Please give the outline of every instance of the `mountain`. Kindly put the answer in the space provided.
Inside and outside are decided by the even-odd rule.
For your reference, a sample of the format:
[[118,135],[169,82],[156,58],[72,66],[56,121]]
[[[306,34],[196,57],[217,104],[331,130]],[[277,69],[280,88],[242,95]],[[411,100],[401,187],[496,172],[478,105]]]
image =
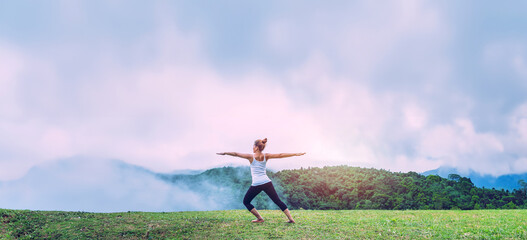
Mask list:
[[510,174],[498,176],[486,175],[481,174],[472,170],[465,171],[461,171],[455,168],[445,166],[421,173],[426,176],[431,175],[437,175],[444,178],[448,178],[448,174],[457,174],[463,177],[466,177],[471,179],[475,186],[480,187],[500,189],[508,190],[519,189],[521,185],[517,184],[520,179],[527,181],[527,173],[521,174]]
[[[101,160],[85,158],[69,158],[33,167],[24,177],[11,181],[0,182],[0,208],[18,209],[104,212],[151,211],[159,212],[180,211],[244,209],[242,200],[251,183],[250,167],[224,167],[214,168],[194,174],[159,173],[118,160]],[[525,189],[507,192],[498,190],[476,188],[466,177],[452,181],[433,175],[437,174],[447,177],[449,173],[458,173],[452,169],[442,168],[427,172],[427,177],[414,172],[404,173],[397,173],[371,168],[364,168],[345,166],[285,170],[267,173],[272,180],[278,194],[283,202],[293,209],[434,209],[527,208],[527,197]],[[252,202],[260,209],[279,209],[266,194],[259,194]],[[493,184],[516,183],[519,176],[501,176],[493,180]],[[490,184],[481,180],[488,176],[481,176],[469,171],[468,175],[475,184]]]
[[168,173],[168,174],[175,175],[196,175],[201,173],[205,171],[205,170],[187,169],[182,169],[178,170],[175,170]]
[[413,172],[404,173],[398,172],[392,172],[380,169],[345,166],[334,166],[330,167],[284,170],[276,173],[273,180],[279,180],[283,189],[283,194],[287,197],[287,201],[292,209],[333,209],[337,210],[344,209],[393,209],[397,210],[410,209],[460,209],[464,210],[477,209],[502,209],[527,208],[527,195],[525,189],[509,191],[476,187],[469,178],[463,177],[448,179],[435,175],[426,176]]

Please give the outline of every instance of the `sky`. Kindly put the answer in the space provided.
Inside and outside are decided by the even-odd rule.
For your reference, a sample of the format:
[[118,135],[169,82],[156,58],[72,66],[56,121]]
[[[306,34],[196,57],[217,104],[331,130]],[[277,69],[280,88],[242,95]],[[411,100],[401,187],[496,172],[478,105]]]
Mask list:
[[0,181],[19,179],[33,167],[65,159],[116,159],[160,172],[247,164],[244,160],[214,154],[223,151],[251,152],[254,139],[268,138],[266,152],[307,152],[304,156],[273,161],[267,166],[274,170],[331,165],[345,165],[420,172],[445,166],[494,175],[527,172],[527,30],[526,1],[462,1],[190,1],[21,1],[0,1]]

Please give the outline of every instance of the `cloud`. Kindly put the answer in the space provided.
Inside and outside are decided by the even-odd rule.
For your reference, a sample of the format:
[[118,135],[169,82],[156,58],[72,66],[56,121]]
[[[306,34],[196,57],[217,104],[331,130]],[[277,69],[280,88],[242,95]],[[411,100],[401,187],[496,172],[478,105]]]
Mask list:
[[520,156],[526,156],[527,152],[524,146],[527,144],[527,103],[524,103],[515,109],[509,117],[508,126],[509,124],[509,133],[506,139],[507,145],[508,150],[512,152],[516,153]]
[[16,78],[19,78],[26,63],[25,61],[25,57],[21,55],[16,47],[10,44],[5,43],[0,41],[0,64],[5,67],[0,68],[0,86],[2,86],[0,89],[0,109],[3,109],[0,113],[2,118],[14,117],[20,114],[18,107],[15,103],[18,97],[15,90],[17,86]]
[[[0,131],[3,137],[0,141],[0,172],[4,180],[19,177],[32,165],[46,159],[61,157],[65,153],[70,155],[67,134],[60,126],[47,123],[43,123],[34,118],[36,113],[47,107],[52,107],[58,102],[53,88],[56,84],[56,77],[52,71],[48,69],[49,65],[37,58],[32,57],[16,46],[2,42],[0,46],[0,64],[7,67],[0,71],[0,108]],[[26,99],[27,94],[35,98],[31,100]],[[41,116],[41,118],[53,118],[53,116]],[[31,104],[31,108],[26,107]]]
[[[0,44],[0,63],[9,67],[0,69],[0,135],[0,179],[16,179],[34,165],[60,158],[79,155],[100,158],[117,158],[156,170],[198,169],[227,164],[245,164],[238,159],[216,157],[213,153],[221,151],[247,152],[256,138],[269,137],[268,152],[308,152],[305,157],[273,162],[269,167],[276,169],[343,164],[378,167],[400,171],[422,171],[445,164],[475,168],[484,173],[504,173],[515,170],[526,154],[521,145],[525,140],[520,104],[524,103],[525,53],[521,40],[486,39],[478,47],[455,51],[464,45],[459,29],[468,25],[453,23],[444,5],[419,1],[406,1],[402,3],[351,3],[335,5],[327,3],[271,3],[264,8],[249,4],[250,11],[245,12],[238,6],[222,6],[226,11],[191,4],[163,2],[152,5],[128,4],[116,15],[97,6],[103,3],[62,4],[49,6],[50,12],[60,12],[29,29],[21,28],[19,34],[4,30],[5,36]],[[48,25],[57,34],[45,34],[38,30]],[[122,3],[112,3],[110,10],[123,7]],[[507,163],[499,169],[499,159]],[[236,16],[227,19],[223,12]]]
[[480,168],[482,162],[495,160],[489,157],[504,151],[504,147],[500,139],[492,134],[475,132],[474,127],[469,119],[458,119],[452,124],[433,127],[424,133],[420,142],[418,149],[420,155],[428,158],[438,160],[444,165],[454,165],[463,169],[470,168],[479,171],[486,171]]
[[[227,208],[229,203],[217,201],[217,194],[206,195],[190,188],[184,184],[170,184],[157,178],[154,174],[139,168],[116,161],[107,161],[82,158],[70,158],[32,168],[25,177],[14,181],[4,182],[0,185],[0,192],[2,196],[0,203],[4,208],[22,209],[80,211],[103,212],[144,211],[177,211],[200,210],[214,210]],[[203,188],[210,189],[211,185]]]
[[460,155],[468,153],[484,156],[487,155],[487,151],[495,151],[499,152],[503,151],[503,146],[497,138],[489,134],[476,133],[472,124],[468,119],[457,119],[453,125],[440,126],[436,126],[426,133],[422,143],[422,151],[431,155],[432,158],[439,158],[444,154],[452,153],[455,155]]

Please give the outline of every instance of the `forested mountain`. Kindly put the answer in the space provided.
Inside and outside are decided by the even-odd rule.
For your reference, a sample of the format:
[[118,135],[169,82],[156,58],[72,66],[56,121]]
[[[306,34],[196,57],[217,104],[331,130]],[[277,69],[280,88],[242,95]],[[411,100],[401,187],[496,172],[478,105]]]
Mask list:
[[[244,195],[251,184],[250,167],[229,167],[215,168],[200,172],[188,171],[162,174],[117,160],[68,159],[35,167],[20,179],[0,183],[0,208],[43,210],[94,211],[101,212],[132,211],[181,211],[239,209],[245,208],[242,202]],[[267,172],[281,198],[292,209],[457,209],[500,208],[526,208],[526,197],[527,183],[517,190],[499,190],[475,187],[471,179],[454,174],[447,179],[434,175],[425,176],[414,172],[400,173],[368,168],[338,166],[334,167],[313,168]],[[256,207],[263,209],[279,209],[263,192],[252,201]]]
[[[187,189],[217,203],[223,209],[244,209],[245,207],[242,202],[244,196],[252,181],[249,167],[224,167],[220,168],[215,168],[207,170],[199,174],[157,174],[157,177],[165,181],[178,186],[183,186]],[[253,204],[260,208],[271,209],[279,209],[265,194],[260,194],[253,200]],[[284,192],[280,185],[274,185],[281,199],[285,199]],[[274,178],[274,173],[270,171],[266,171],[269,177]]]
[[523,189],[510,191],[481,188],[474,186],[470,179],[453,174],[447,179],[434,175],[425,176],[414,172],[404,173],[395,173],[383,170],[343,166],[334,167],[314,168],[280,171],[275,174],[275,179],[279,180],[283,188],[289,204],[294,208],[315,209],[473,209],[516,208],[520,206],[525,208],[527,200],[526,196],[527,184],[523,183]]
[[498,176],[486,175],[478,173],[472,170],[465,171],[461,171],[455,168],[449,167],[441,167],[436,169],[427,171],[422,174],[426,176],[431,175],[438,175],[442,177],[447,178],[449,174],[457,174],[464,177],[470,178],[474,185],[478,187],[492,188],[510,190],[521,188],[518,182],[520,180],[527,180],[527,173],[521,174],[510,174]]
[[[444,209],[486,209],[527,207],[527,199],[526,195],[527,183],[522,190],[499,190],[475,187],[470,179],[453,174],[448,179],[433,175],[425,176],[414,172],[404,173],[396,173],[384,170],[344,166],[285,170],[274,173],[267,171],[282,199],[293,209]],[[228,208],[243,208],[241,201],[247,189],[251,183],[250,171],[248,167],[226,167],[211,169],[196,175],[176,175],[158,174],[160,178],[174,184],[184,184],[195,191],[212,191],[205,194],[224,196],[223,201],[234,203]],[[272,202],[262,192],[255,201],[255,205],[259,208],[276,208]]]

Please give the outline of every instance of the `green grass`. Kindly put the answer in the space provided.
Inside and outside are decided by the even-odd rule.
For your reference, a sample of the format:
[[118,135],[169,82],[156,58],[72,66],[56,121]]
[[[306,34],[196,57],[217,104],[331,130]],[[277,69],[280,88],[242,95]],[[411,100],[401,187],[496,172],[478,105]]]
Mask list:
[[297,224],[287,224],[285,216],[278,210],[266,210],[260,211],[266,220],[266,223],[254,224],[249,221],[254,218],[247,210],[154,213],[146,212],[114,213],[100,213],[12,210],[0,209],[0,238],[7,239],[128,239],[262,239],[276,238],[297,239],[384,239],[388,238],[407,239],[527,239],[527,228],[525,221],[527,217],[527,210],[480,210],[464,211],[450,210],[434,211],[344,210],[339,211],[327,210],[297,210],[291,211]]

